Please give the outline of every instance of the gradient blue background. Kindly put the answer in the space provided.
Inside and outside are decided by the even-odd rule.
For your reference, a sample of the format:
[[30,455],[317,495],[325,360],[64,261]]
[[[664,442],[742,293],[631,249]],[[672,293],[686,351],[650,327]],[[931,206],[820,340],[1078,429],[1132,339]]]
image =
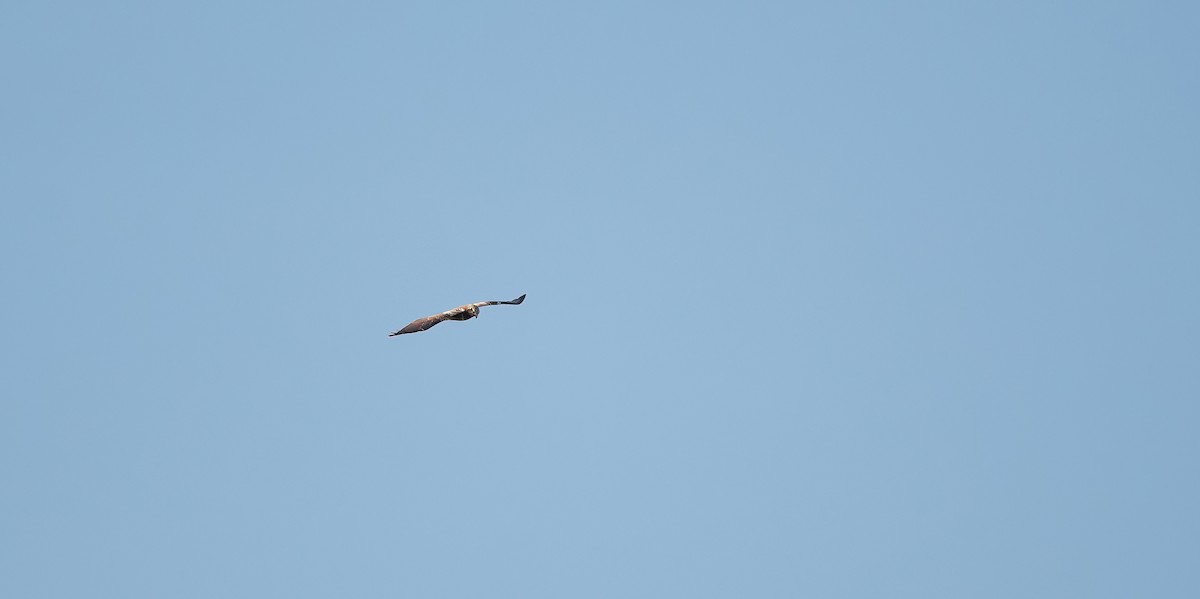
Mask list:
[[[1200,68],[1200,5],[1190,2],[227,2],[8,2],[0,10],[0,265],[3,275],[0,465],[0,596],[16,598],[461,597],[1191,598],[1200,596]],[[385,337],[411,320],[469,301],[529,298],[416,336]]]

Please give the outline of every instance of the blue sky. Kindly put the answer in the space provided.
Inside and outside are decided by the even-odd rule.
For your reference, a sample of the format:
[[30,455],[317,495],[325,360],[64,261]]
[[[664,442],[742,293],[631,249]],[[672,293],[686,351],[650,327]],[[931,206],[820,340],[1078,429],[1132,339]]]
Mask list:
[[[1187,2],[654,3],[112,2],[13,2],[1,8],[0,265],[5,278],[0,415],[0,595],[8,597],[1197,597],[1200,559],[1200,406],[1200,110],[1200,9]],[[522,295],[528,300],[417,335],[385,337],[414,318],[469,302]]]

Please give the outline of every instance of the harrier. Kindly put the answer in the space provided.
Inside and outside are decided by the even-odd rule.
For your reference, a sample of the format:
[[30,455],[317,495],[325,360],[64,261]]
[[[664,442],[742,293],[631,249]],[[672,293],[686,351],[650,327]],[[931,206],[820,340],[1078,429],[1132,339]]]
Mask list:
[[388,335],[391,336],[424,331],[446,320],[455,320],[462,321],[478,317],[480,308],[484,306],[508,304],[506,305],[520,305],[527,295],[523,295],[511,301],[484,301],[465,305],[431,316],[418,319],[399,330]]

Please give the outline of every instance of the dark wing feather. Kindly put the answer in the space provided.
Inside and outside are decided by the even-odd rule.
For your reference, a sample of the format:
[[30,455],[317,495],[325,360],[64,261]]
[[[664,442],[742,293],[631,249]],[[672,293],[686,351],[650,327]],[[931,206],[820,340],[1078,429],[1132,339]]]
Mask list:
[[399,330],[390,334],[389,336],[394,336],[402,334],[424,331],[432,327],[446,319],[446,313],[436,315],[422,318],[416,320]]

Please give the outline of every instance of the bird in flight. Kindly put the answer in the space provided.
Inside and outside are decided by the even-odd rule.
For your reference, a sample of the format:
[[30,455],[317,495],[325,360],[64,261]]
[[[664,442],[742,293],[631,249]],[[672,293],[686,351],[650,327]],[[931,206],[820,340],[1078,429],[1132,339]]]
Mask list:
[[393,336],[424,331],[446,320],[454,320],[463,321],[473,318],[477,318],[481,307],[493,305],[520,305],[527,295],[523,295],[511,301],[484,301],[465,305],[434,315],[415,320],[403,328],[388,335]]

